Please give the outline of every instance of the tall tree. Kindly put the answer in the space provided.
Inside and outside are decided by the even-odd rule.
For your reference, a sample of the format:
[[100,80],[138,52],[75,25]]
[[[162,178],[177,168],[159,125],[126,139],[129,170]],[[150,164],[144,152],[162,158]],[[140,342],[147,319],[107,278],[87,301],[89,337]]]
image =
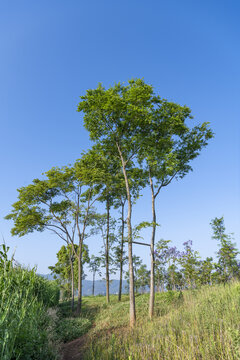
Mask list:
[[83,242],[90,233],[86,234],[86,230],[93,225],[93,214],[92,209],[93,205],[97,199],[100,185],[95,186],[95,181],[98,177],[97,173],[89,171],[87,163],[79,159],[72,167],[54,168],[45,173],[46,179],[42,180],[36,179],[28,186],[19,189],[18,201],[14,203],[12,212],[5,218],[14,220],[14,226],[11,231],[13,235],[22,236],[35,230],[40,231],[47,229],[52,231],[68,244],[74,244],[76,232],[78,235],[78,239],[79,250],[76,254],[74,247],[72,248],[78,261],[78,296],[77,313],[79,314],[81,310],[82,292],[82,260]]
[[119,159],[111,152],[99,145],[94,145],[82,158],[83,162],[87,162],[88,169],[98,174],[98,178],[95,177],[95,185],[99,184],[101,187],[98,200],[106,205],[106,215],[96,215],[96,230],[100,230],[104,244],[104,264],[106,271],[106,294],[107,304],[110,300],[109,287],[109,273],[110,257],[109,253],[113,237],[111,231],[114,222],[110,215],[110,211],[118,195],[119,189],[123,182],[123,175],[120,173],[121,169]]
[[155,104],[155,98],[152,87],[140,79],[129,81],[127,85],[117,84],[107,90],[100,84],[97,89],[87,90],[86,94],[80,97],[81,100],[78,106],[78,112],[84,111],[84,122],[85,126],[90,133],[90,138],[102,144],[106,148],[110,148],[113,153],[117,154],[121,162],[121,166],[124,177],[127,196],[128,208],[127,222],[128,232],[128,251],[130,287],[130,326],[134,326],[136,320],[134,282],[132,243],[132,196],[129,182],[129,175],[127,169],[127,165],[137,154],[147,133],[149,120]]
[[142,80],[137,79],[129,81],[128,85],[117,84],[107,90],[100,84],[96,90],[88,90],[85,96],[82,96],[77,111],[83,111],[85,127],[89,130],[91,139],[102,143],[107,147],[114,148],[120,158],[125,181],[128,204],[128,214],[127,218],[128,232],[129,265],[130,281],[130,326],[135,323],[135,311],[134,282],[132,258],[132,228],[131,221],[132,209],[131,192],[129,186],[129,175],[126,167],[128,162],[134,158],[145,164],[149,175],[149,182],[152,194],[153,229],[151,243],[151,284],[149,313],[152,318],[154,303],[154,244],[156,228],[156,221],[155,200],[161,188],[168,185],[174,178],[183,177],[191,168],[188,162],[198,155],[200,150],[207,145],[207,141],[212,137],[212,132],[205,123],[190,130],[185,121],[192,118],[188,107],[168,102],[155,95],[152,86],[148,85]]
[[154,97],[154,107],[151,112],[151,116],[148,125],[148,130],[138,154],[139,161],[145,169],[148,174],[148,180],[151,191],[152,213],[151,259],[151,275],[150,288],[149,315],[151,319],[154,313],[154,294],[155,290],[154,269],[155,264],[154,253],[155,239],[157,222],[156,215],[156,199],[162,189],[170,184],[172,180],[182,178],[191,170],[190,162],[199,155],[200,151],[208,144],[208,140],[214,135],[208,127],[208,123],[204,123],[191,128],[187,125],[187,121],[192,120],[191,111],[187,106],[183,106],[161,99],[159,95]]
[[[4,218],[14,220],[14,225],[11,231],[11,235],[23,236],[34,231],[42,231],[47,229],[53,232],[65,242],[70,247],[71,257],[73,254],[72,245],[74,241],[76,226],[70,214],[71,206],[71,202],[66,198],[61,196],[61,191],[68,192],[70,189],[70,182],[65,181],[63,186],[53,186],[50,183],[49,179],[42,180],[34,179],[31,185],[18,189],[18,201],[13,204],[13,208],[11,213]],[[73,268],[71,265],[72,279],[72,308],[74,301],[74,287]],[[67,178],[72,176],[71,170],[66,170],[68,173]],[[61,179],[55,179],[55,181],[59,181]]]

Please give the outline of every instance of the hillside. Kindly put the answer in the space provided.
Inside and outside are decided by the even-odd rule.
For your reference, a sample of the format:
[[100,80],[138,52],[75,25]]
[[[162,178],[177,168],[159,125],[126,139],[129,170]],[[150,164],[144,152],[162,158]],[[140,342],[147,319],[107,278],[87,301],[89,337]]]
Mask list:
[[[111,304],[107,305],[104,297],[84,297],[83,302],[83,308],[82,319],[77,319],[79,326],[74,323],[76,333],[72,333],[71,339],[77,338],[84,333],[88,333],[72,343],[66,343],[63,348],[63,354],[74,354],[78,359],[93,360],[115,359],[124,360],[143,360],[150,359],[155,360],[180,359],[196,360],[200,359],[207,360],[238,360],[240,356],[240,314],[239,310],[240,296],[240,283],[236,283],[229,285],[220,285],[212,287],[204,287],[198,290],[192,290],[180,292],[170,292],[156,294],[156,305],[155,318],[151,323],[148,319],[148,294],[136,296],[137,316],[137,324],[133,331],[128,326],[128,313],[129,307],[128,296],[124,294],[123,301],[119,303],[116,296],[111,296]],[[60,304],[60,313],[62,318],[68,317],[68,329],[71,322],[66,305]],[[80,335],[76,335],[81,327]]]

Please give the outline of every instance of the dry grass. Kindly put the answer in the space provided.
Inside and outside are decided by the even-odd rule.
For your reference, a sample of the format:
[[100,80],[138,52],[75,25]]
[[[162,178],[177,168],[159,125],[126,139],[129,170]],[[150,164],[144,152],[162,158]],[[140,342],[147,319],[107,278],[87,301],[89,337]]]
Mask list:
[[[125,296],[123,303],[118,303],[116,298],[112,297],[112,303],[108,305],[101,304],[99,299],[95,298],[98,303],[99,310],[95,315],[95,327],[89,332],[89,348],[85,355],[84,359],[89,360],[106,359],[133,360],[137,359],[168,360],[186,359],[191,360],[238,360],[240,356],[240,283],[234,283],[226,286],[204,287],[200,290],[186,291],[182,293],[173,292],[156,295],[156,315],[153,321],[149,321],[147,316],[148,302],[148,295],[138,296],[136,300],[138,321],[134,330],[128,329],[128,300]],[[85,300],[85,308],[88,303],[93,306],[94,299]]]

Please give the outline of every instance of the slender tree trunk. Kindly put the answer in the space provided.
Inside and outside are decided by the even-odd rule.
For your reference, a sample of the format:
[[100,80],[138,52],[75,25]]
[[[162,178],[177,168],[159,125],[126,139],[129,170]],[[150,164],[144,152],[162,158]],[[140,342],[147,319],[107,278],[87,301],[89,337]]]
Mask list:
[[[79,214],[77,211],[76,223],[78,232],[79,240],[79,245],[78,264],[78,295],[77,310],[77,314],[79,315],[81,311],[82,303],[82,259],[83,241],[85,236],[86,222],[87,220],[90,207],[90,201],[91,193],[89,193],[88,206],[86,212],[82,230],[82,233],[81,233],[79,225]],[[79,210],[79,194],[78,196],[78,212]]]
[[73,259],[73,255],[74,254],[70,255],[71,272],[71,294],[72,292],[71,307],[73,313],[74,311],[74,272]]
[[130,310],[130,327],[134,327],[136,320],[135,298],[134,287],[134,277],[133,264],[132,243],[132,231],[131,222],[132,208],[131,197],[128,179],[125,164],[120,147],[119,146],[117,142],[117,146],[121,160],[122,164],[122,168],[125,181],[127,195],[128,205],[127,225],[128,229],[128,248],[129,270],[129,288]]
[[106,302],[108,303],[110,302],[109,289],[109,227],[110,213],[110,209],[109,200],[107,200],[107,225],[106,242],[105,256],[106,266]]
[[123,256],[124,238],[124,202],[122,202],[122,223],[121,236],[120,259],[120,275],[119,286],[118,301],[121,301],[122,289],[122,284],[123,266]]
[[94,292],[95,282],[95,271],[93,271],[93,279],[92,292],[93,297],[94,296]]
[[82,300],[82,240],[79,236],[79,246],[78,263],[78,294],[77,311],[78,316],[81,312]]
[[150,290],[149,309],[149,316],[151,320],[154,314],[154,309],[155,289],[155,269],[154,250],[155,237],[156,229],[156,220],[155,201],[153,184],[151,176],[149,171],[149,179],[151,188],[152,200],[152,223],[153,221],[152,230],[151,245],[150,249],[151,253],[151,269],[150,286]]

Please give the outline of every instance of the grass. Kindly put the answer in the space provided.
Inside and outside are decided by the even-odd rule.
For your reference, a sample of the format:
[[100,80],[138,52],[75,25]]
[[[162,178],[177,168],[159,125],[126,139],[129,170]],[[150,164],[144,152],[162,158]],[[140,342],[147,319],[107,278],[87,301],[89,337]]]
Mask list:
[[50,340],[50,318],[47,312],[47,308],[57,304],[59,292],[55,285],[37,276],[34,270],[29,270],[19,267],[14,267],[11,260],[7,260],[6,256],[0,262],[0,359],[5,360],[16,359],[20,360],[37,359],[56,359],[56,352]]
[[136,360],[140,359],[165,360],[185,359],[192,360],[238,360],[240,356],[240,283],[234,283],[225,286],[221,285],[210,287],[204,287],[199,290],[156,294],[156,314],[153,321],[148,321],[148,294],[136,296],[137,320],[137,326],[132,331],[128,326],[128,315],[129,305],[127,296],[123,296],[123,301],[119,303],[116,296],[111,296],[111,303],[106,306],[104,297],[85,297],[83,303],[83,317],[89,318],[93,326],[89,332],[87,349],[84,359],[89,360],[105,359],[110,360]]

